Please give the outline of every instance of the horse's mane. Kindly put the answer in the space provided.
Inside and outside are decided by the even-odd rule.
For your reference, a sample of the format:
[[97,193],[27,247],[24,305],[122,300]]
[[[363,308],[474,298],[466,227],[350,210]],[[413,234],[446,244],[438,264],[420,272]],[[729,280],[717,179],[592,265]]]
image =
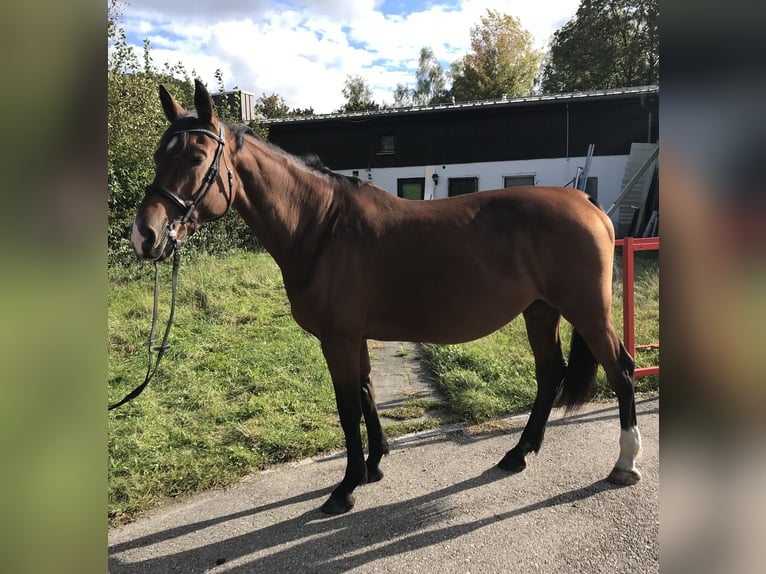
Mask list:
[[265,139],[253,131],[249,126],[239,124],[228,126],[236,141],[237,150],[241,149],[244,144],[244,140],[245,136],[250,136],[278,151],[283,154],[293,157],[298,163],[302,164],[311,169],[319,172],[327,176],[335,183],[342,188],[351,190],[356,189],[364,185],[364,181],[357,177],[353,176],[348,176],[335,172],[324,164],[318,155],[311,153],[304,154],[299,156],[291,154],[275,144]]
[[244,144],[244,139],[246,135],[254,137],[257,139],[262,139],[248,126],[241,124],[226,124],[232,134],[234,135],[236,144],[236,151],[240,150]]
[[348,176],[336,172],[324,165],[319,156],[313,153],[307,153],[297,158],[308,167],[320,172],[328,176],[338,184],[343,187],[349,189],[355,189],[361,187],[365,182],[358,177],[354,176]]

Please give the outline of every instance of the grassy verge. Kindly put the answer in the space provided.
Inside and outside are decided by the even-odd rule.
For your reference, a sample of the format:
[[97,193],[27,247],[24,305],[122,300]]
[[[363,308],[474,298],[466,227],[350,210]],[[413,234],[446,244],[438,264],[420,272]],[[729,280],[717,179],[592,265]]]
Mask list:
[[[424,345],[424,355],[439,382],[440,390],[446,398],[448,412],[462,420],[480,422],[499,415],[531,408],[535,397],[534,362],[526,335],[523,319],[519,317],[511,323],[488,337],[460,345]],[[635,309],[637,345],[659,342],[659,287],[658,254],[648,253],[636,253]],[[618,256],[615,266],[613,312],[614,323],[622,337],[622,303],[621,262]],[[604,376],[603,369],[599,368],[594,395],[596,399],[614,396]],[[649,376],[636,379],[636,389],[640,392],[659,390],[659,376]],[[659,359],[657,350],[636,352],[637,367],[656,365]],[[562,344],[566,357],[571,336],[571,325],[562,320]]]
[[[292,319],[278,268],[268,254],[240,253],[220,258],[197,256],[182,263],[176,318],[169,349],[154,380],[140,398],[109,414],[109,514],[112,525],[130,519],[160,501],[184,493],[232,484],[248,473],[275,464],[343,447],[331,383],[317,340],[300,329]],[[448,410],[447,420],[479,420],[528,408],[534,398],[533,365],[521,319],[494,334],[476,342],[452,346],[426,346],[427,358],[441,380]],[[110,270],[109,317],[109,403],[119,399],[142,381],[146,370],[145,342],[152,317],[152,267],[143,266]],[[658,342],[658,286],[656,257],[637,257],[637,343]],[[414,400],[385,415],[398,421],[386,427],[390,437],[435,427],[440,420],[420,416],[436,407],[431,402]],[[169,264],[163,266],[162,319],[168,310]],[[638,380],[641,391],[659,388],[657,376]],[[656,354],[639,354],[638,365],[656,364]],[[616,289],[615,323],[621,325],[621,299]],[[599,384],[600,397],[610,394],[602,379]]]
[[[140,398],[112,412],[109,417],[109,492],[110,516],[114,522],[126,519],[162,500],[178,494],[232,483],[247,473],[275,463],[302,457],[343,446],[342,435],[336,422],[335,401],[325,364],[317,340],[304,332],[293,322],[278,269],[268,254],[236,254],[222,259],[201,256],[183,263],[172,343],[155,378]],[[143,346],[151,321],[151,269],[121,273],[111,278],[109,317],[109,401],[118,399],[143,380],[147,361]],[[164,269],[164,285],[169,285],[169,269]],[[144,276],[137,282],[136,272]]]

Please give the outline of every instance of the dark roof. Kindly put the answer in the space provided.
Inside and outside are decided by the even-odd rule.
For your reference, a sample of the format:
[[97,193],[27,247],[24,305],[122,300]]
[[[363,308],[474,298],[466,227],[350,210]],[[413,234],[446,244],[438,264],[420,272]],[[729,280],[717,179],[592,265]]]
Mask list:
[[278,118],[267,118],[259,121],[265,125],[293,123],[320,122],[324,120],[353,119],[363,120],[388,116],[403,116],[437,112],[445,112],[455,110],[516,107],[532,104],[558,103],[576,101],[592,100],[596,101],[614,99],[629,96],[659,94],[659,85],[579,92],[530,96],[517,98],[505,98],[489,100],[481,100],[448,104],[392,108],[361,112],[349,112]]

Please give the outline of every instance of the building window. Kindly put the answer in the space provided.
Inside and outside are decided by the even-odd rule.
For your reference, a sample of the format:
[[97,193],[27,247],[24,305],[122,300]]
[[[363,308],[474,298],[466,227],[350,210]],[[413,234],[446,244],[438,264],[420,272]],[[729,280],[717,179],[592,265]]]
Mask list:
[[505,188],[521,186],[535,186],[535,175],[515,175],[513,176],[503,176],[503,185]]
[[448,183],[448,193],[449,197],[470,193],[478,192],[478,177],[464,177],[462,178],[449,178]]
[[425,178],[402,178],[397,180],[397,195],[402,198],[414,200],[424,200]]
[[388,154],[396,154],[396,144],[394,135],[387,134],[379,136],[378,143],[378,148],[377,152],[379,155]]

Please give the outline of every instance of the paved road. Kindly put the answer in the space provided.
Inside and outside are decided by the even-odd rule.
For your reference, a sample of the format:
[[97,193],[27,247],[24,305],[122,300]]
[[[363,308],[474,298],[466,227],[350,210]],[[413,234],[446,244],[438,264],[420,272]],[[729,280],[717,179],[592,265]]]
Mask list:
[[633,487],[616,487],[603,480],[617,458],[619,429],[616,403],[590,404],[578,415],[567,418],[555,410],[540,455],[530,458],[528,468],[520,474],[508,474],[493,466],[516,441],[527,417],[516,417],[488,429],[460,429],[402,437],[381,466],[386,475],[382,481],[356,489],[357,506],[347,515],[326,517],[317,510],[343,473],[345,458],[337,456],[288,465],[256,475],[228,490],[208,492],[162,506],[136,522],[109,531],[109,569],[111,573],[245,573],[453,573],[650,573],[659,571],[659,518],[658,481],[659,399],[643,397],[638,404],[640,426],[644,439],[644,452],[640,464],[644,479]]

